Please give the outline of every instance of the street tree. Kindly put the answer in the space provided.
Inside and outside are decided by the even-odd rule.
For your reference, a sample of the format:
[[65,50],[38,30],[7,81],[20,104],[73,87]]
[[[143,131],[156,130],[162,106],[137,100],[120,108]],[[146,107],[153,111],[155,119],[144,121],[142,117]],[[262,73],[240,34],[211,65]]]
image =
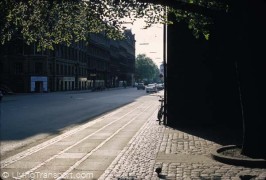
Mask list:
[[147,82],[157,82],[157,81],[159,77],[159,70],[155,63],[153,62],[151,58],[148,57],[144,54],[138,54],[136,58],[135,68],[136,68],[135,72],[138,79],[138,81],[142,81],[146,79],[149,81]]
[[[1,13],[0,16],[0,29],[1,27],[0,37],[1,43],[4,44],[13,39],[18,38],[29,44],[36,43],[39,50],[49,49],[53,49],[56,44],[64,43],[68,45],[81,40],[87,40],[89,33],[97,33],[104,31],[109,38],[116,39],[120,39],[124,37],[122,31],[128,23],[132,23],[139,18],[144,18],[146,23],[146,29],[155,23],[168,23],[165,12],[165,5],[171,7],[168,1],[132,0],[4,0],[0,2]],[[188,23],[189,28],[193,29],[193,33],[198,37],[201,33],[208,39],[208,25],[212,20],[203,14],[197,13],[196,10],[201,11],[205,6],[204,12],[209,13],[207,8],[220,9],[225,9],[224,4],[214,1],[191,1],[181,3],[177,1],[179,9],[174,6],[167,11],[174,11],[178,20],[182,20]]]
[[[213,27],[220,22],[234,21],[233,27],[227,27],[226,31],[238,32],[238,37],[228,38],[224,45],[232,47],[238,47],[239,51],[234,55],[235,59],[231,57],[236,63],[240,77],[239,85],[244,128],[243,153],[256,157],[265,157],[266,144],[260,141],[253,141],[253,139],[260,139],[262,132],[261,128],[264,126],[265,118],[265,114],[261,105],[263,105],[263,89],[261,83],[265,74],[261,68],[265,67],[263,63],[258,61],[263,51],[262,46],[257,45],[259,40],[264,44],[265,30],[265,3],[260,0],[256,3],[246,0],[242,1],[200,0],[91,0],[2,0],[0,3],[1,14],[0,15],[0,35],[1,45],[18,38],[28,44],[37,44],[39,50],[50,49],[54,49],[55,45],[62,43],[69,45],[74,42],[88,39],[88,33],[96,33],[104,31],[108,37],[115,39],[123,38],[123,33],[121,33],[127,23],[132,23],[138,18],[144,18],[148,28],[154,23],[173,23],[166,19],[165,10],[167,6],[168,12],[173,12],[177,20],[186,22],[188,27],[196,37],[203,36],[206,40],[210,39],[210,27]],[[223,40],[223,29],[222,27],[218,35],[217,42]],[[237,62],[237,54],[240,54],[241,63]],[[254,101],[253,95],[259,92]],[[221,27],[228,26],[225,22]],[[253,77],[252,80],[244,80],[251,77]],[[226,51],[232,51],[232,49],[227,48]],[[248,45],[251,41],[252,46]]]
[[4,44],[14,39],[18,38],[29,44],[37,43],[39,50],[44,49],[52,49],[53,51],[55,45],[62,43],[69,45],[72,43],[83,40],[87,40],[89,33],[94,33],[105,32],[108,38],[119,39],[123,38],[123,31],[128,23],[133,23],[136,19],[142,17],[146,19],[147,27],[156,22],[163,22],[165,19],[163,14],[161,13],[163,10],[162,6],[156,5],[152,5],[145,3],[130,2],[115,0],[93,0],[89,1],[85,0],[77,0],[73,1],[67,0],[22,0],[4,0],[0,2],[1,13],[0,16],[0,35],[1,43]]

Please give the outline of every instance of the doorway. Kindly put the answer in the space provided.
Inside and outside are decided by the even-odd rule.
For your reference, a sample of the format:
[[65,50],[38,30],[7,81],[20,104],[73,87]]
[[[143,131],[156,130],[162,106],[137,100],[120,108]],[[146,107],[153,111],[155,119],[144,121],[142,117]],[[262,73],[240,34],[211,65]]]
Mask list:
[[36,81],[35,84],[35,92],[41,93],[42,91],[43,93],[43,81]]

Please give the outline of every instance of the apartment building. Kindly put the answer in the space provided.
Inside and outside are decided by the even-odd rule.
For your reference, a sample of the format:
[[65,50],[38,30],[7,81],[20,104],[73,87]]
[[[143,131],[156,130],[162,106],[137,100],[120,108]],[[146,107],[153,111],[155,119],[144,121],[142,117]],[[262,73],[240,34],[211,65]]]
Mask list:
[[88,42],[83,41],[76,43],[74,43],[69,46],[62,44],[56,46],[54,51],[48,50],[38,52],[35,45],[28,46],[20,40],[14,40],[0,47],[0,86],[4,86],[8,87],[15,92],[43,92],[58,91],[81,90],[89,89],[97,87],[113,87],[118,86],[120,81],[125,81],[130,85],[134,82],[135,62],[135,38],[131,31],[132,30],[125,30],[125,39],[117,41],[106,38],[105,32],[97,34],[91,34]]

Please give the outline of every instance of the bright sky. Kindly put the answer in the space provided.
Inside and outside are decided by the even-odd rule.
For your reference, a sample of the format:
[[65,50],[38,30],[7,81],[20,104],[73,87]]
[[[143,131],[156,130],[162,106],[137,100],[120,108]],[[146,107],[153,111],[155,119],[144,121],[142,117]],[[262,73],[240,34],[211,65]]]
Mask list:
[[133,23],[133,25],[127,28],[132,29],[133,34],[135,34],[136,44],[136,56],[139,54],[146,54],[147,57],[151,58],[158,67],[162,64],[163,60],[163,25],[161,24],[156,24],[146,29],[142,28],[145,27],[145,23],[143,20],[139,20]]

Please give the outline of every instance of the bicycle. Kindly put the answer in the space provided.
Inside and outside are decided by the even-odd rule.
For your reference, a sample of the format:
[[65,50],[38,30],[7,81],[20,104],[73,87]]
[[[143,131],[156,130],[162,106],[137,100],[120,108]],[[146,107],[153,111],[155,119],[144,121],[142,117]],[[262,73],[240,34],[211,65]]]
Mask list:
[[159,124],[160,126],[163,121],[165,113],[164,100],[164,99],[161,95],[159,101],[160,103],[161,101],[160,105],[157,115],[157,121],[159,121]]

